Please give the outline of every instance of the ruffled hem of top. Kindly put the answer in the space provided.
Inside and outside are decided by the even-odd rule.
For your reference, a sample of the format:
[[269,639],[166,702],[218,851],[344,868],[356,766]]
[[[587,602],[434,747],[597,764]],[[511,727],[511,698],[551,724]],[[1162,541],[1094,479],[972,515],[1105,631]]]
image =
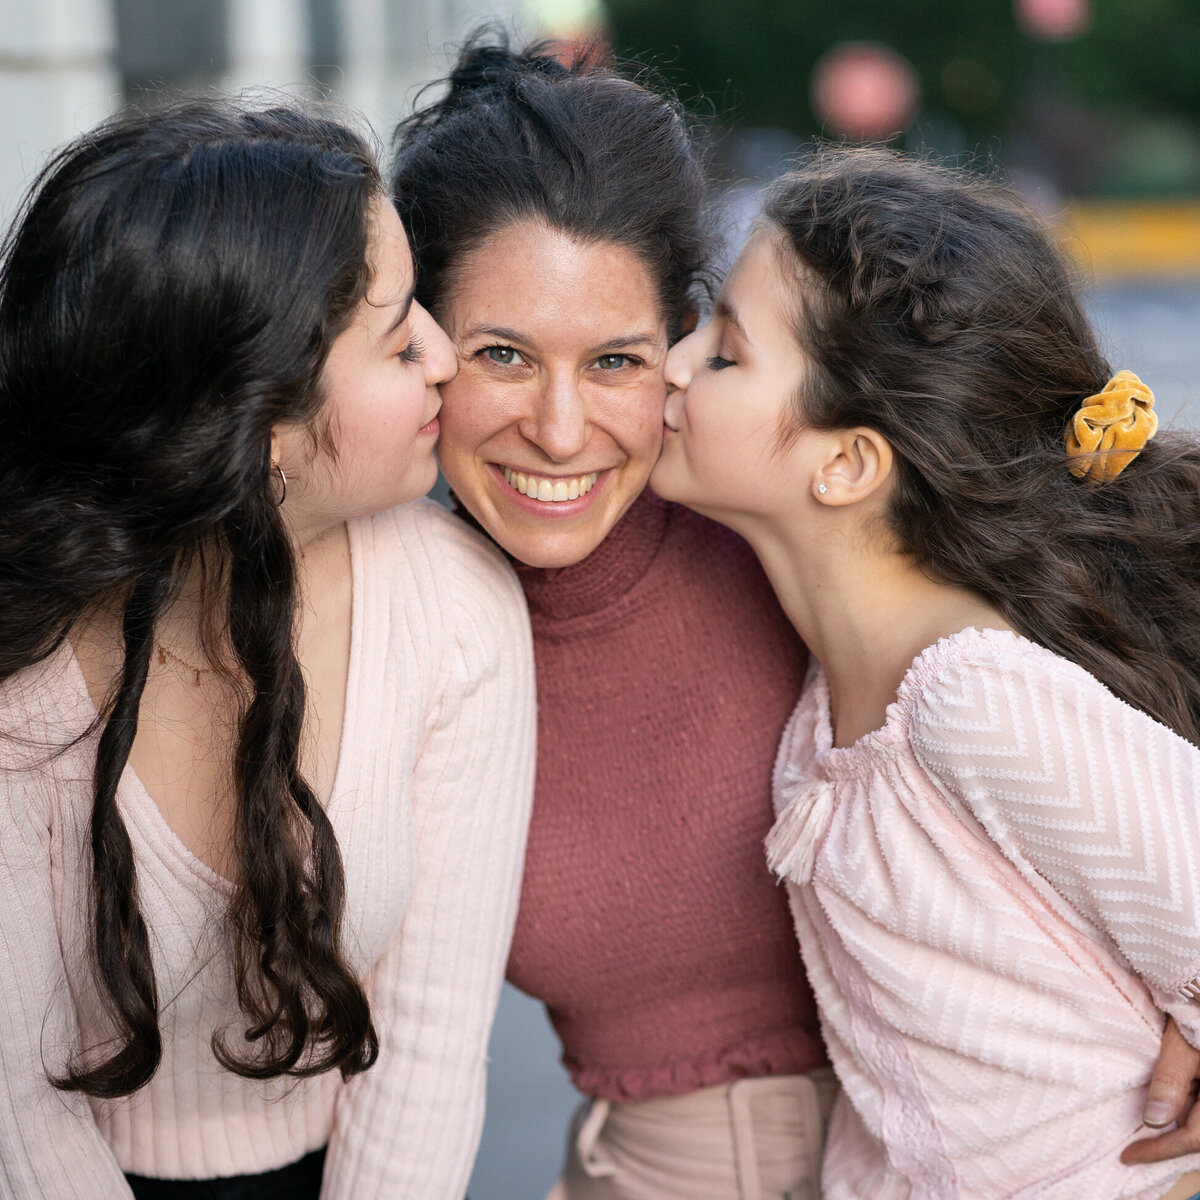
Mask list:
[[588,1097],[616,1102],[631,1102],[659,1097],[688,1094],[697,1090],[746,1078],[764,1078],[805,1073],[829,1065],[824,1050],[816,1036],[799,1026],[749,1041],[738,1047],[722,1051],[711,1051],[697,1057],[645,1068],[578,1068],[567,1062],[574,1086]]

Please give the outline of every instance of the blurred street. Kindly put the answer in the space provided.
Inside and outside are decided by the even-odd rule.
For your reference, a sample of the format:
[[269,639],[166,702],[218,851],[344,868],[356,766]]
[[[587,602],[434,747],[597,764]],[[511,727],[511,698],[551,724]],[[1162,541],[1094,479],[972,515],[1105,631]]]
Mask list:
[[1200,280],[1181,282],[1129,282],[1096,288],[1088,298],[1088,309],[1114,371],[1123,368],[1133,369],[1156,393],[1156,408],[1163,423],[1200,429]]

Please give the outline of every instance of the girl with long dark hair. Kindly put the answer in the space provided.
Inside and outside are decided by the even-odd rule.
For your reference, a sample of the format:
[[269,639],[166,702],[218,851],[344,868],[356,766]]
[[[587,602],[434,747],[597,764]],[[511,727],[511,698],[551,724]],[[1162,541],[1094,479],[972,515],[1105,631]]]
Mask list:
[[216,103],[112,120],[59,153],[43,171],[7,241],[0,271],[0,804],[0,1193],[18,1198],[461,1195],[481,1122],[483,1060],[515,903],[532,768],[532,687],[527,620],[511,570],[475,533],[421,498],[436,477],[437,389],[456,370],[446,337],[416,301],[408,241],[363,140],[339,123],[286,108],[252,112]]
[[665,447],[653,487],[740,531],[756,550],[784,608],[816,658],[774,768],[777,820],[768,840],[769,863],[787,883],[802,950],[844,1093],[833,1115],[822,1182],[829,1199],[870,1196],[1186,1197],[1200,1188],[1199,1159],[1124,1167],[1120,1151],[1136,1132],[1168,1013],[1191,1044],[1200,1046],[1200,749],[1200,446],[1192,436],[1157,433],[1151,390],[1129,371],[1112,372],[1097,348],[1059,252],[1018,200],[995,183],[881,151],[824,149],[778,183],[707,324],[670,351]]

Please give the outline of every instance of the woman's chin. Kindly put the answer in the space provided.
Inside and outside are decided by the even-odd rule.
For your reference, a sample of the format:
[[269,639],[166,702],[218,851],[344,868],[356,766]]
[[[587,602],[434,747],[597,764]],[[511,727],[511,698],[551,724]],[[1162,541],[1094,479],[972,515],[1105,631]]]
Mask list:
[[494,519],[481,524],[494,541],[514,559],[527,566],[546,569],[557,569],[574,565],[589,556],[605,540],[615,521],[590,521],[578,527],[530,528],[527,523]]

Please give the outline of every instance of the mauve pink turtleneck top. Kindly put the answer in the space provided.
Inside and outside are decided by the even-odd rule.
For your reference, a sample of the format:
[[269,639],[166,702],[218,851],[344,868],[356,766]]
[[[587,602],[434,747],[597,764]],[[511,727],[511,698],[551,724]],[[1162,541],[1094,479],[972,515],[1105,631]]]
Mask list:
[[538,688],[538,767],[520,910],[509,965],[509,980],[546,1004],[575,1085],[588,1096],[624,1101],[680,1093],[743,1077],[798,1073],[826,1064],[814,1004],[799,958],[785,892],[765,869],[763,840],[772,823],[771,774],[776,747],[804,679],[805,651],[777,605],[753,553],[735,534],[646,492],[591,557],[560,571],[517,567],[531,610]]

